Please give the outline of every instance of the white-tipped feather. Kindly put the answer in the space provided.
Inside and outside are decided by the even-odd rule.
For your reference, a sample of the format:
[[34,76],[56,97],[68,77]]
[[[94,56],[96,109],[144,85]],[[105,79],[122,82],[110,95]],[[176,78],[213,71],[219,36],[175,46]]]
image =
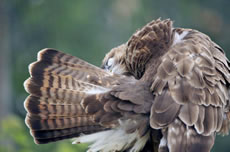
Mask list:
[[28,92],[29,94],[28,85],[30,81],[29,77],[28,79],[24,81],[23,85],[27,93]]
[[33,66],[38,62],[31,62],[33,63],[29,64],[28,69],[31,76],[33,74],[31,73],[33,68]]
[[48,50],[48,48],[46,48],[41,50],[40,50],[37,55],[37,60],[40,61],[41,59],[42,54]]

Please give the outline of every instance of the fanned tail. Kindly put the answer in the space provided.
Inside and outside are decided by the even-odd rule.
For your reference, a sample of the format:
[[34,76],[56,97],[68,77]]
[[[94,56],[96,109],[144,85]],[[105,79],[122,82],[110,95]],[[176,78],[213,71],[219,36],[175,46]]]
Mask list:
[[[81,105],[82,99],[90,95],[98,93],[104,93],[111,90],[105,86],[110,85],[112,77],[116,77],[116,76],[86,62],[77,58],[52,49],[44,49],[38,53],[38,60],[30,65],[29,69],[31,77],[25,81],[24,86],[27,92],[30,94],[25,101],[25,107],[28,113],[26,117],[26,123],[31,130],[31,133],[34,138],[36,143],[41,144],[69,138],[77,137],[82,133],[88,134],[89,133],[105,130],[105,128],[93,122],[91,116],[87,114]],[[103,83],[101,80],[103,77]]]

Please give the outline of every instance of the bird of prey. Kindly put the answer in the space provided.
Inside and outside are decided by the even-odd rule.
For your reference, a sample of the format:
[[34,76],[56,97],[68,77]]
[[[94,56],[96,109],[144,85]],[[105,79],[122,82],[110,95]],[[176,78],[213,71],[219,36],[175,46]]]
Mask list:
[[120,151],[139,152],[148,145],[156,152],[209,152],[214,144],[216,134],[228,135],[230,114],[229,109],[230,64],[222,48],[215,43],[206,35],[196,30],[173,27],[171,19],[162,20],[157,18],[135,32],[127,42],[111,50],[104,58],[101,69],[80,59],[53,49],[44,49],[39,52],[37,61],[29,65],[29,69],[31,77],[25,81],[24,86],[29,95],[25,101],[25,107],[27,111],[26,122],[36,143],[42,144],[70,138],[74,138],[74,143],[90,143],[88,152],[95,152],[99,151],[106,152]]

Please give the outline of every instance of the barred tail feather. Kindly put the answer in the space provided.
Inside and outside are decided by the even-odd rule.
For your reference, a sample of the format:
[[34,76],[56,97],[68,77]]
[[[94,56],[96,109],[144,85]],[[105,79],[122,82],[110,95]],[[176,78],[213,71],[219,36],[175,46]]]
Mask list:
[[29,96],[28,96],[24,103],[24,106],[28,112],[30,116],[37,116],[37,117],[42,119],[51,118],[66,117],[81,116],[86,116],[86,114],[84,110],[79,103],[65,103],[65,101],[56,99],[57,100],[51,99],[53,98],[38,97],[31,95]]
[[85,134],[89,134],[91,133],[101,131],[106,129],[98,125],[96,126],[88,126],[78,127],[63,129],[59,130],[43,131],[31,131],[31,133],[34,137],[35,139],[35,143],[38,144],[45,144],[51,142],[53,142],[61,140],[68,139],[80,136],[83,132]]
[[[58,51],[51,49],[42,49],[38,54],[38,61],[34,63],[32,63],[29,67],[29,69],[31,76],[36,75],[40,75],[41,73],[45,73],[42,75],[48,75],[52,74],[62,76],[72,76],[72,78],[76,80],[80,80],[86,82],[92,82],[92,78],[97,78],[99,82],[99,80],[103,77],[108,77],[112,76],[112,78],[116,77],[116,75],[112,74],[84,61],[78,58]],[[107,82],[105,84],[101,83],[100,85],[105,85],[110,82],[108,81],[112,79],[111,78],[106,81],[106,79],[103,80]]]
[[[26,117],[26,123],[31,130],[31,133],[34,138],[36,143],[41,144],[55,141],[79,136],[81,132],[87,134],[104,130],[106,129],[92,121],[92,117],[82,108],[81,101],[86,97],[98,93],[104,93],[110,90],[110,89],[106,87],[110,82],[111,77],[116,77],[116,76],[86,62],[77,58],[52,49],[44,49],[38,53],[38,61],[31,64],[29,67],[31,77],[25,81],[24,86],[26,90],[30,94],[25,101],[24,106],[28,113]],[[100,79],[106,77],[105,81],[101,82]]]

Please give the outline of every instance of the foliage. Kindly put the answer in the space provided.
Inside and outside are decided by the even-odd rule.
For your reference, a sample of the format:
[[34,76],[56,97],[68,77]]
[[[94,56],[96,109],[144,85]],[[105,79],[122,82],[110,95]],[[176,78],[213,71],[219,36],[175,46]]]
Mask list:
[[36,145],[32,139],[31,134],[30,136],[29,130],[25,125],[24,121],[22,121],[19,117],[15,116],[9,116],[1,122],[0,139],[0,152],[32,152],[30,151],[37,152],[48,152],[46,151],[53,152],[82,152],[86,151],[87,147],[88,146],[83,144],[79,145],[72,145],[70,140],[62,141],[45,145]]

